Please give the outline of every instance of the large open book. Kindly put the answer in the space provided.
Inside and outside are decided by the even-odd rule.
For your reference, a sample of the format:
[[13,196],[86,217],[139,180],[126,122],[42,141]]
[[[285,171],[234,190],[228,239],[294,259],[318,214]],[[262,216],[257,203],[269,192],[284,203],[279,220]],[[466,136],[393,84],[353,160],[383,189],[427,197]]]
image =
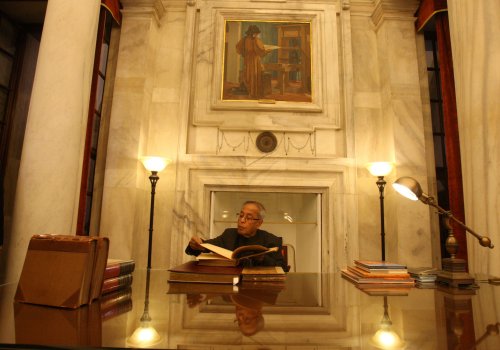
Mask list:
[[253,245],[241,246],[233,251],[208,243],[203,243],[200,245],[211,252],[207,253],[202,253],[196,258],[199,265],[212,266],[238,266],[242,259],[248,259],[252,258],[273,252],[277,252],[280,248],[276,247],[268,248],[261,245]]

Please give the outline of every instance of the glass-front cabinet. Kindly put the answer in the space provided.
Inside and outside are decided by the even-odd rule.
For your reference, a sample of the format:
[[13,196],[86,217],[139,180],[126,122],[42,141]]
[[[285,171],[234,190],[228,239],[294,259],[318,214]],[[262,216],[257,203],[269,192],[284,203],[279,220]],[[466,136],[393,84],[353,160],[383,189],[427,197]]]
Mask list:
[[255,200],[261,202],[266,208],[265,220],[261,228],[283,238],[283,243],[288,249],[288,263],[294,272],[321,272],[321,219],[322,193],[284,192],[252,192],[223,190],[225,191],[211,191],[210,236],[214,237],[223,232],[225,228],[236,227],[238,213],[243,203],[248,200]]

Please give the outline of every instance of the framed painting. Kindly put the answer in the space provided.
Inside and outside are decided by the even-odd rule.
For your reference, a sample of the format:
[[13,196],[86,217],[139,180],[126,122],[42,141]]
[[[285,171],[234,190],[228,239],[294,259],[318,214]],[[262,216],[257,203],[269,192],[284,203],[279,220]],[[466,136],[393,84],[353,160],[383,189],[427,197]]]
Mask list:
[[299,102],[312,102],[312,94],[311,23],[295,21],[259,21],[237,20],[225,20],[225,25],[221,101],[257,100]]

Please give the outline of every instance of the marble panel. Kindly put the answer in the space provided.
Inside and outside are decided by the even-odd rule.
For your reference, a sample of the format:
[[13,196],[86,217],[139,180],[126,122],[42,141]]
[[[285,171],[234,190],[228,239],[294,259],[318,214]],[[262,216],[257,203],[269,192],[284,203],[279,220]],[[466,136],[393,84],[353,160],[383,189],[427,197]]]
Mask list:
[[[317,123],[338,127],[340,118],[339,81],[339,47],[335,29],[337,8],[334,4],[264,3],[236,2],[227,2],[209,1],[198,5],[198,16],[196,16],[195,39],[193,45],[194,63],[190,81],[194,82],[193,91],[194,97],[192,111],[193,122],[197,125],[216,124],[226,127],[238,127],[244,130],[268,122],[274,130],[287,129],[294,127],[311,129]],[[223,101],[218,97],[221,86],[222,48],[224,21],[233,19],[261,21],[265,20],[298,21],[311,22],[313,31],[312,36],[312,49],[313,71],[313,88],[314,94],[313,103],[302,103],[278,101],[270,104],[248,101]],[[303,111],[300,118],[295,111]],[[260,117],[263,121],[255,122],[256,117]]]
[[178,192],[175,209],[176,219],[183,222],[174,223],[175,227],[181,230],[172,237],[172,256],[177,256],[177,263],[186,259],[182,254],[183,250],[189,239],[193,234],[204,236],[208,233],[207,226],[209,222],[210,206],[210,191],[288,191],[293,192],[308,191],[318,191],[324,194],[324,217],[327,218],[323,224],[322,244],[323,254],[323,271],[336,270],[345,263],[346,259],[344,248],[348,245],[357,246],[356,233],[351,231],[351,227],[346,227],[344,222],[351,222],[346,217],[355,217],[356,210],[345,198],[350,196],[343,178],[349,173],[341,167],[333,168],[324,167],[322,171],[316,171],[306,165],[293,162],[286,164],[278,162],[260,164],[252,170],[235,167],[238,162],[238,158],[226,158],[224,168],[212,169],[204,167],[191,167],[185,170],[185,182],[182,192]]

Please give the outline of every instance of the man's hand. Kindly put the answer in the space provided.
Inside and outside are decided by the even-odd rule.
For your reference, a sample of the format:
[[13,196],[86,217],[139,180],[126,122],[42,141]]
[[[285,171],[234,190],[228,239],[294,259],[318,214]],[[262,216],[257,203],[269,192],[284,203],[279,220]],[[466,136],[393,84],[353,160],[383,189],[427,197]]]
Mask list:
[[206,250],[199,244],[203,243],[203,240],[201,238],[194,236],[190,239],[189,244],[190,248],[201,251]]

